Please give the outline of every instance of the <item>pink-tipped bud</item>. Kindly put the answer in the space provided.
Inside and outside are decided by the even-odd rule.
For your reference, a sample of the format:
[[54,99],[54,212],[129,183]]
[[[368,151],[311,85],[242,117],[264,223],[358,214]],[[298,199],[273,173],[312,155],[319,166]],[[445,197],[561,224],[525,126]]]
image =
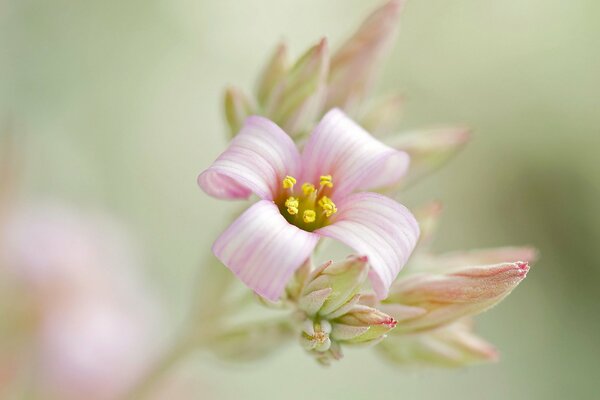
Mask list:
[[372,343],[377,342],[384,338],[386,333],[395,328],[397,324],[396,320],[390,316],[376,309],[366,306],[360,305],[356,305],[352,310],[340,317],[332,321],[333,328],[331,337],[338,341],[350,344],[355,344]]
[[526,262],[516,262],[482,266],[458,268],[443,274],[427,273],[411,275],[396,282],[392,287],[386,303],[403,305],[425,309],[426,313],[403,322],[397,332],[408,332],[429,329],[451,322],[462,317],[478,314],[497,304],[513,290],[525,277],[530,268]]

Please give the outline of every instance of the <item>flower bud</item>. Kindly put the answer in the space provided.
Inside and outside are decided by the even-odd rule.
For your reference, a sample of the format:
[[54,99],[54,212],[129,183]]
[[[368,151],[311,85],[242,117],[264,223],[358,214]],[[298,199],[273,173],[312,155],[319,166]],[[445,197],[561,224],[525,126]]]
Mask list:
[[455,128],[442,128],[411,132],[406,132],[393,135],[386,141],[388,145],[397,149],[407,152],[411,158],[411,163],[407,174],[403,181],[403,185],[410,183],[430,173],[442,165],[463,148],[470,138],[469,129],[457,127]]
[[331,336],[334,340],[350,344],[369,343],[376,342],[384,338],[386,333],[395,327],[397,323],[395,319],[384,313],[376,309],[362,305],[355,305],[352,310],[340,317],[332,321],[332,331]]
[[329,52],[326,39],[322,39],[318,44],[307,51],[291,68],[287,73],[280,87],[274,88],[271,94],[271,100],[266,104],[264,112],[286,132],[293,136],[297,136],[308,131],[321,112],[325,93],[326,78],[329,70]]
[[525,277],[530,268],[526,262],[517,262],[482,266],[457,268],[444,274],[427,273],[410,275],[395,282],[390,290],[390,296],[386,299],[385,304],[398,304],[425,309],[426,313],[411,319],[403,321],[395,333],[412,332],[427,329],[431,329],[450,322],[462,317],[478,314],[488,309],[498,303],[512,291]]
[[375,102],[359,119],[361,126],[370,133],[375,136],[382,136],[394,131],[397,127],[402,116],[402,111],[404,104],[404,100],[402,96],[398,95],[392,95]]
[[368,265],[366,257],[360,257],[352,256],[343,262],[335,263],[326,263],[319,268],[312,274],[303,290],[299,302],[299,307],[303,310],[310,316],[318,315],[324,318],[331,318],[346,310],[358,301],[357,294],[367,279],[368,273]]
[[224,105],[226,121],[230,129],[230,133],[231,137],[235,136],[238,133],[247,117],[255,113],[255,108],[251,101],[243,92],[236,88],[231,87],[226,90],[224,98]]
[[281,90],[281,84],[284,78],[288,68],[288,53],[286,43],[280,43],[269,61],[265,67],[258,81],[256,92],[257,99],[259,104],[263,109],[267,109],[273,106],[279,97],[276,93],[278,89]]
[[439,221],[442,210],[442,204],[436,201],[435,202],[431,202],[414,210],[414,215],[418,222],[420,228],[421,234],[417,245],[421,250],[430,244],[437,231]]
[[471,332],[471,324],[467,321],[459,321],[452,324],[434,330],[421,333],[406,334],[392,337],[381,343],[376,347],[380,355],[397,364],[409,366],[420,366],[459,367],[478,363],[498,361],[498,353],[493,346]]
[[397,21],[404,1],[400,0],[392,0],[372,13],[363,23],[358,30],[333,56],[331,66],[326,104],[325,109],[339,107],[350,113],[356,110],[359,104],[369,92],[373,85],[381,63],[393,43],[397,30],[398,25]]

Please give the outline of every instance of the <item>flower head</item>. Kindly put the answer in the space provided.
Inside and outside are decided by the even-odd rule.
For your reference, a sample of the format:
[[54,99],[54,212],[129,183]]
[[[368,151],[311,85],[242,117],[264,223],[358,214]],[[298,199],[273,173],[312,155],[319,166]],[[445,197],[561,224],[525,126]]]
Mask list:
[[419,228],[412,214],[403,206],[391,199],[376,193],[358,191],[391,185],[400,180],[406,171],[409,159],[405,153],[389,147],[376,140],[339,110],[335,109],[326,114],[310,136],[301,154],[289,136],[274,123],[262,117],[250,117],[224,153],[198,177],[199,186],[208,194],[221,199],[247,199],[253,192],[261,199],[243,213],[216,241],[212,248],[215,255],[247,285],[259,294],[271,300],[277,300],[295,270],[307,259],[321,237],[330,237],[347,245],[360,254],[368,257],[371,269],[369,275],[374,289],[379,298],[385,298],[389,287],[414,248],[419,234]]

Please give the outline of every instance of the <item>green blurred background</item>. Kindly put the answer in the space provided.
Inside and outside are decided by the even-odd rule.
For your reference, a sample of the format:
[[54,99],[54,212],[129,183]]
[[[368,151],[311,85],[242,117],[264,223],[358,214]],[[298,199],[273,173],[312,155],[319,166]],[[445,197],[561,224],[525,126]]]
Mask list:
[[[387,364],[368,351],[349,351],[343,362],[324,370],[294,346],[256,365],[230,366],[201,355],[189,361],[190,374],[207,388],[198,398],[245,399],[380,399],[419,398],[507,399],[593,398],[597,391],[593,377],[600,361],[599,265],[600,221],[600,3],[593,0],[409,0],[401,20],[401,33],[379,84],[381,94],[393,87],[407,96],[404,129],[450,123],[471,125],[475,133],[473,143],[446,167],[407,192],[404,201],[412,207],[432,198],[444,201],[445,213],[436,246],[438,250],[529,244],[541,249],[541,258],[524,282],[503,304],[478,319],[478,331],[502,350],[500,363],[456,371],[406,371]],[[196,175],[225,147],[226,135],[220,107],[222,90],[227,83],[250,89],[261,65],[279,39],[286,38],[296,56],[325,34],[333,45],[340,43],[380,1],[260,0],[163,0],[95,1],[1,0],[0,11],[0,116],[12,118],[26,148],[25,191],[30,198],[53,197],[110,210],[129,225],[146,251],[147,270],[165,298],[174,321],[182,318],[191,294],[200,259],[235,206],[207,198],[195,185]]]

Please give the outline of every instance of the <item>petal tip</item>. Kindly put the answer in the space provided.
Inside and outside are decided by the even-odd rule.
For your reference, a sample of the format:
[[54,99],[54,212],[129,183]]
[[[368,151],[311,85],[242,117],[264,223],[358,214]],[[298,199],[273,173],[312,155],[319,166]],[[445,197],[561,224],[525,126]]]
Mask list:
[[520,262],[516,262],[515,264],[517,268],[519,276],[520,276],[523,278],[525,278],[530,269],[529,263],[528,262],[518,261]]

